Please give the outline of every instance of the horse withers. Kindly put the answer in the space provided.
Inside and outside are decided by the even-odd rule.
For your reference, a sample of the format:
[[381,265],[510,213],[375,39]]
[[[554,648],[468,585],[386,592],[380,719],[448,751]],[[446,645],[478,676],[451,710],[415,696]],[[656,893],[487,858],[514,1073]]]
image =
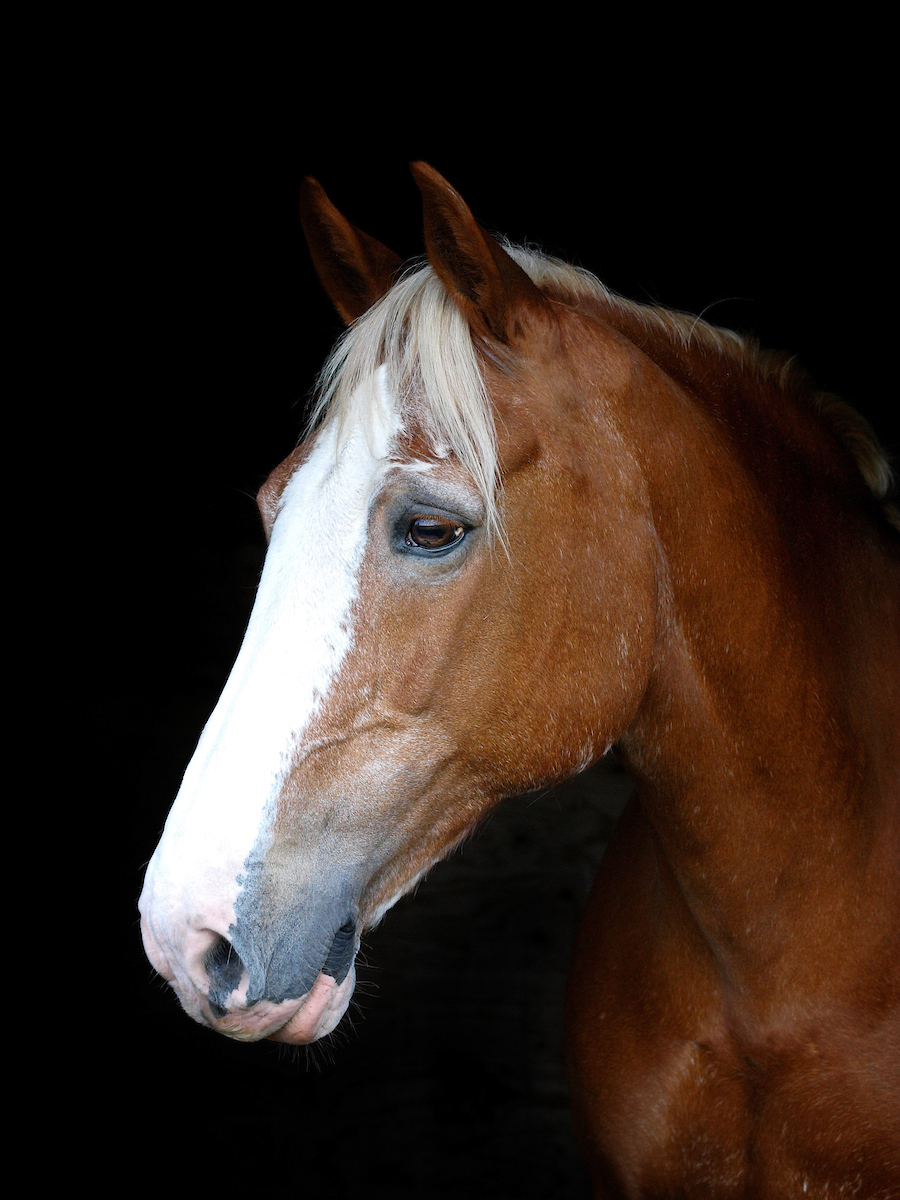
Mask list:
[[884,1197],[900,1195],[900,547],[885,461],[861,417],[748,340],[672,312],[623,301],[578,268],[494,240],[435,170],[414,164],[424,210],[427,264],[413,269],[339,215],[318,184],[307,180],[300,211],[319,277],[349,328],[326,367],[308,437],[270,476],[258,499],[270,544],[246,639],[189,767],[147,874],[140,907],[146,952],[195,1019],[234,1038],[308,1043],[335,1028],[351,997],[358,939],[501,799],[563,781],[616,747],[637,788],[602,861],[577,940],[567,998],[569,1072],[579,1139],[599,1197]]

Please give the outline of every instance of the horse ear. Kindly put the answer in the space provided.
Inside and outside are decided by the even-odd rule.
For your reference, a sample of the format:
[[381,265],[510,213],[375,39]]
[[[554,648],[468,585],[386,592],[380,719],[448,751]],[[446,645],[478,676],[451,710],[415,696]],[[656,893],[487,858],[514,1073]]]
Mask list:
[[414,162],[410,167],[422,195],[426,246],[429,260],[436,273],[453,296],[470,324],[480,333],[508,345],[514,344],[524,336],[526,326],[537,317],[546,325],[553,307],[525,272],[476,221],[466,203],[441,175],[426,163]]
[[300,216],[315,269],[328,295],[344,322],[349,325],[364,313],[391,288],[403,260],[374,238],[353,226],[334,206],[319,183],[308,176],[301,185]]

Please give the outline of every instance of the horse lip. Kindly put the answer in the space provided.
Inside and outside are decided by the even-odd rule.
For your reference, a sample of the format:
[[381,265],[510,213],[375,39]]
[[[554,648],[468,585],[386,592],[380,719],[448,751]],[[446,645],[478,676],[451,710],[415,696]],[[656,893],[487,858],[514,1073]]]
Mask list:
[[310,1043],[330,1033],[341,1019],[349,1003],[355,984],[355,973],[350,970],[342,983],[338,983],[330,976],[321,973],[309,994],[288,1020],[277,1029],[266,1035],[269,1041],[298,1045]]
[[207,1001],[209,1012],[204,1014],[204,1022],[217,1032],[232,1040],[250,1043],[277,1036],[282,1029],[289,1025],[304,1007],[309,995],[297,1000],[284,1001],[280,1006],[265,1002],[246,1009],[240,1007],[222,1011],[219,1005],[213,1005]]
[[298,1000],[286,1000],[277,1005],[264,1000],[247,1008],[238,1007],[219,1014],[220,1007],[201,1002],[195,1018],[232,1040],[249,1043],[265,1040],[290,1044],[307,1044],[331,1032],[343,1016],[355,986],[355,974],[350,967],[341,983],[321,972],[308,992]]

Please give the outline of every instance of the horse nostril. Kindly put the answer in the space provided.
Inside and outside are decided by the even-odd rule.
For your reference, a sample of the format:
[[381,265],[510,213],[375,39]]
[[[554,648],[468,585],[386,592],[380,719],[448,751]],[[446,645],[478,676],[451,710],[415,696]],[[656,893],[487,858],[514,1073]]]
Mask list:
[[204,956],[204,964],[209,981],[209,1004],[218,1017],[225,1016],[224,1000],[240,985],[245,969],[243,962],[237,952],[228,940],[219,934]]
[[342,983],[349,971],[355,951],[355,923],[350,919],[340,927],[334,937],[333,942],[321,972],[335,979],[337,983]]

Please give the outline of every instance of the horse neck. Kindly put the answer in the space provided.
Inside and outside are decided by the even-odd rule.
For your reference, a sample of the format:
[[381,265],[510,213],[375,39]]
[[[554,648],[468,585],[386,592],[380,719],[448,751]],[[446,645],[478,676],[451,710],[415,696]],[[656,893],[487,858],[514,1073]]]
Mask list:
[[[646,409],[636,404],[634,437],[644,445],[644,469],[659,549],[659,640],[654,667],[640,710],[620,744],[661,847],[702,919],[733,937],[733,931],[805,878],[858,876],[860,886],[887,883],[898,864],[886,862],[879,847],[898,844],[884,832],[897,829],[900,788],[900,733],[896,717],[900,700],[900,556],[885,527],[882,531],[853,465],[812,413],[799,412],[795,402],[749,376],[739,388],[714,388],[711,402],[698,393],[696,372],[690,387],[650,368],[641,392],[654,400]],[[786,421],[800,432],[786,437]]]

